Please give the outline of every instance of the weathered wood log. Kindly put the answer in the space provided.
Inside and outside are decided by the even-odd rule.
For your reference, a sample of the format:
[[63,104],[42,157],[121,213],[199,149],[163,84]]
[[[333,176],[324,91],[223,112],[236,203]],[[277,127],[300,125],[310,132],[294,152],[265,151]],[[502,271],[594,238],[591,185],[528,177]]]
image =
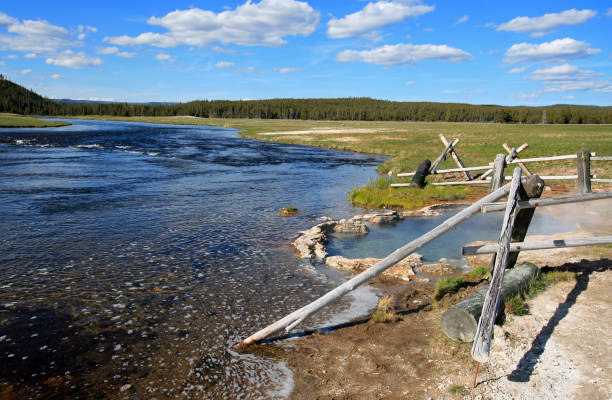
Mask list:
[[[518,164],[518,162],[526,163],[533,162],[556,161],[561,160],[572,159],[576,159],[577,155],[574,154],[570,155],[565,155],[545,157],[526,158],[519,161],[514,160],[508,164]],[[591,157],[596,156],[596,153],[592,152],[590,153]]]
[[294,327],[300,322],[328,304],[338,299],[367,281],[390,268],[397,263],[470,218],[479,213],[482,204],[497,201],[509,193],[510,185],[506,185],[489,194],[473,204],[459,212],[425,234],[403,246],[393,252],[370,268],[345,282],[318,299],[262,329],[232,347],[241,348],[257,342],[289,326]]
[[[511,243],[510,248],[511,252],[561,248],[577,247],[607,244],[612,243],[612,236],[604,236],[600,237],[585,238],[573,239],[561,239],[527,242],[523,242]],[[466,246],[462,248],[462,255],[472,255],[493,254],[497,252],[498,245],[479,245],[475,246]]]
[[[465,166],[458,154],[455,150],[453,144],[453,148],[450,149],[450,153],[458,167],[461,169],[465,169]],[[438,135],[445,146],[448,146],[449,142],[443,134]],[[467,170],[463,170],[464,175],[465,175],[467,180],[470,181],[473,179],[471,175]]]
[[437,186],[441,186],[462,185],[468,185],[485,184],[489,184],[490,186],[490,180],[474,180],[470,181],[459,181],[439,182],[435,182],[429,183],[432,185]]
[[[477,166],[475,167],[456,168],[452,169],[436,170],[435,173],[436,174],[451,173],[469,171],[477,171],[490,169],[490,166]],[[416,173],[414,172],[411,172],[407,173],[398,173],[397,176],[399,177],[403,177],[412,176]]]
[[593,182],[598,183],[612,183],[612,179],[598,179],[592,178],[591,180],[592,184]]
[[505,150],[509,153],[510,160],[509,161],[507,157],[507,163],[511,162],[512,161],[517,161],[517,164],[527,176],[529,176],[533,175],[529,170],[521,161],[518,157],[518,154],[523,150],[529,146],[526,143],[517,149],[510,148],[510,147],[507,143],[503,143],[503,146]]
[[415,174],[411,180],[411,184],[423,188],[425,185],[425,179],[428,174],[430,170],[431,165],[431,161],[428,159],[424,159],[419,165]]
[[[559,196],[559,197],[540,199],[532,199],[525,201],[519,201],[518,204],[519,209],[539,207],[542,206],[548,206],[571,203],[597,200],[609,198],[612,198],[612,192],[598,192],[596,193],[591,193],[580,195]],[[490,203],[482,205],[482,212],[487,213],[503,211],[505,210],[505,202],[498,202],[496,203]]]
[[[547,180],[569,180],[578,179],[578,175],[553,175],[549,176],[543,175],[545,176],[540,176],[542,179]],[[510,180],[513,178],[510,176],[505,176],[504,180]],[[597,177],[594,175],[592,175],[592,177]]]
[[591,193],[591,186],[590,163],[590,153],[583,148],[578,151],[577,156],[578,183],[578,190],[580,194]]
[[[444,313],[441,320],[442,331],[450,338],[456,341],[463,342],[471,342],[474,340],[478,324],[482,310],[486,293],[489,288],[489,284],[479,290],[474,294],[451,308]],[[539,271],[538,267],[530,263],[522,263],[505,274],[501,289],[501,302],[505,303],[508,298],[523,292],[528,288],[530,283],[537,275]],[[497,317],[504,311],[500,307]]]
[[495,159],[493,169],[493,173],[490,187],[491,191],[497,190],[503,184],[504,178],[504,171],[506,164],[506,160],[504,154],[498,154]]
[[435,173],[437,169],[437,168],[443,159],[445,159],[447,153],[452,150],[455,145],[459,142],[459,139],[455,139],[452,143],[448,143],[442,153],[435,160],[431,165],[429,172],[431,174]]
[[612,156],[593,156],[589,159],[591,159],[591,161],[612,161]]
[[507,204],[502,226],[497,252],[495,256],[495,263],[490,286],[486,294],[483,306],[471,352],[473,359],[480,363],[488,361],[490,350],[490,344],[493,333],[493,327],[497,314],[501,297],[501,288],[506,268],[508,264],[510,253],[509,251],[511,238],[518,209],[516,205],[519,198],[519,194],[521,186],[521,168],[515,168],[508,197]]
[[[517,207],[517,212],[511,236],[511,242],[523,242],[536,209],[534,208],[527,208],[521,209]],[[543,180],[537,175],[532,175],[530,176],[522,177],[519,192],[519,199],[523,201],[531,199],[536,199],[540,197],[543,191],[545,184]],[[512,251],[509,256],[506,268],[513,268],[518,258],[519,251]]]

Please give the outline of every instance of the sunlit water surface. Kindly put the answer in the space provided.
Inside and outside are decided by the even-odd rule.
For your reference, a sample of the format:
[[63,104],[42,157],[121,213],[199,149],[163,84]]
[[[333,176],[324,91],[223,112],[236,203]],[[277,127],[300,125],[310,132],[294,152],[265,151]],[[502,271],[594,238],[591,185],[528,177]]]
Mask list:
[[[14,397],[143,398],[283,398],[291,389],[291,373],[278,362],[234,354],[229,345],[326,292],[341,278],[297,258],[289,244],[296,232],[310,227],[319,216],[349,217],[362,211],[348,206],[347,191],[373,177],[380,158],[343,152],[260,142],[238,138],[233,130],[210,127],[169,126],[114,122],[72,121],[72,126],[48,129],[0,129],[0,358],[0,390]],[[345,311],[351,302],[349,298],[309,321],[312,325]],[[290,218],[277,217],[276,212],[287,204],[299,207],[299,216]]]

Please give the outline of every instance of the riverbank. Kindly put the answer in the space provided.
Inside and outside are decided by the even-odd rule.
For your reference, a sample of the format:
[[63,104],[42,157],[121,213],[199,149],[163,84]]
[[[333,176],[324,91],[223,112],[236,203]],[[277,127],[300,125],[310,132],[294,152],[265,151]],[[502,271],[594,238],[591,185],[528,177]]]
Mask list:
[[[357,398],[458,399],[609,399],[612,383],[612,353],[608,344],[612,337],[609,329],[610,305],[609,285],[612,280],[612,245],[520,253],[519,262],[530,261],[547,271],[570,271],[576,274],[576,279],[553,284],[542,294],[526,302],[528,312],[523,316],[508,315],[504,325],[496,326],[490,362],[483,365],[475,389],[470,389],[475,366],[470,354],[471,344],[453,342],[440,331],[440,320],[442,313],[455,302],[473,292],[478,286],[478,278],[453,295],[434,302],[435,290],[432,285],[416,282],[409,285],[391,286],[387,283],[371,283],[384,292],[393,296],[393,306],[399,318],[393,322],[377,323],[367,317],[335,327],[324,334],[314,334],[295,341],[267,344],[256,349],[259,354],[283,360],[292,369],[295,384],[291,399]],[[578,227],[575,231],[549,236],[554,239],[610,234],[610,228],[601,222],[612,216],[612,200],[588,203],[590,212],[584,213],[584,203],[551,207],[551,214]],[[469,261],[474,265],[482,264],[483,260],[475,258]],[[529,240],[543,240],[542,235]],[[582,342],[578,337],[589,338]]]
[[54,127],[67,126],[71,124],[67,122],[51,121],[28,117],[16,114],[6,113],[0,113],[0,128],[21,128],[44,127]]

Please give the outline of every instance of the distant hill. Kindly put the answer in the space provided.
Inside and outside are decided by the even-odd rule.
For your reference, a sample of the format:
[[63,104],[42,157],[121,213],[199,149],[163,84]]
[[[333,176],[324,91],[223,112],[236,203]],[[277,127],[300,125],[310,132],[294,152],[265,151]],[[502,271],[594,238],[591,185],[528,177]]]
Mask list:
[[0,74],[0,112],[9,112],[21,114],[65,116],[76,115],[145,116],[193,116],[207,118],[244,118],[322,120],[404,121],[488,122],[537,124],[542,122],[552,124],[612,124],[612,107],[582,106],[561,104],[538,107],[517,106],[509,107],[494,105],[475,105],[463,103],[402,102],[363,98],[276,99],[260,100],[199,100],[183,103],[154,102],[150,103],[122,103],[65,99],[49,100],[6,79]]
[[28,115],[30,114],[39,115],[51,115],[56,108],[56,104],[52,101],[41,96],[36,93],[10,81],[0,74],[0,112],[5,112]]

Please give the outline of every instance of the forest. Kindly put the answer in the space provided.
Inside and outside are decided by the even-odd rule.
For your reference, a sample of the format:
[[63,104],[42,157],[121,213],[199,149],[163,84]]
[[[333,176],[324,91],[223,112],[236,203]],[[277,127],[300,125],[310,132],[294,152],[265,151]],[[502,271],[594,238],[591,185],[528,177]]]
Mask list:
[[75,116],[98,115],[121,116],[192,116],[206,118],[249,118],[272,119],[333,120],[384,121],[426,121],[515,123],[534,124],[538,123],[559,124],[612,124],[612,107],[583,106],[573,105],[556,105],[537,107],[519,106],[475,105],[459,103],[413,102],[402,102],[363,98],[345,98],[242,100],[197,100],[184,103],[169,104],[149,103],[124,103],[64,101],[51,100],[12,82],[0,74],[0,111],[25,115],[56,116]]

